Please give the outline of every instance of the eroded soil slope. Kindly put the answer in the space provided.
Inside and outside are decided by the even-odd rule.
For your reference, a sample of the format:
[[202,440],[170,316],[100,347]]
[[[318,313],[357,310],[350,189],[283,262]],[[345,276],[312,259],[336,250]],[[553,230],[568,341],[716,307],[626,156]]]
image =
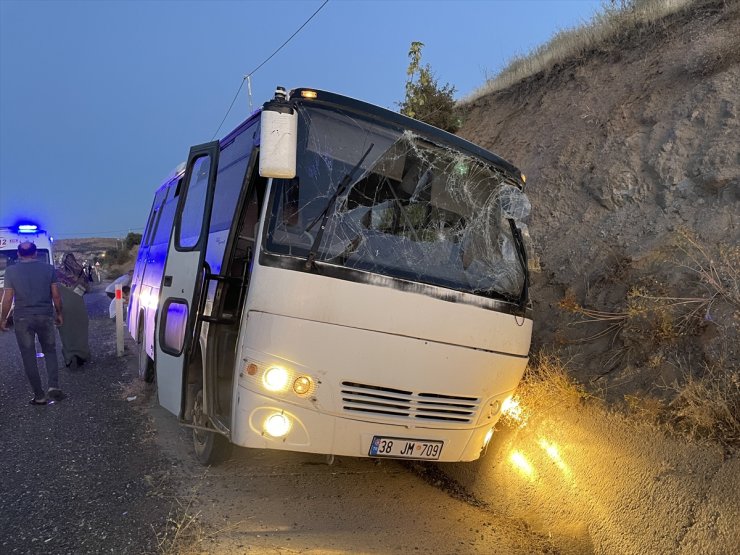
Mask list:
[[534,348],[563,348],[572,358],[571,368],[578,379],[606,392],[612,400],[639,392],[670,399],[674,385],[717,366],[737,370],[739,357],[738,274],[740,263],[740,164],[738,115],[740,92],[740,1],[701,1],[658,22],[627,31],[582,58],[574,59],[468,104],[461,135],[513,161],[526,174],[533,207],[530,228],[539,271],[533,275],[536,322]]

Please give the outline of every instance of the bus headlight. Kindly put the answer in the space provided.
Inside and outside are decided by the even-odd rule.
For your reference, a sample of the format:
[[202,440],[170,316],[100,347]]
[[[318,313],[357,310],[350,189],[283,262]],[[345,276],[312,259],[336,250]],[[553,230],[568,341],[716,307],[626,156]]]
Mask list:
[[264,387],[270,391],[276,392],[280,391],[284,391],[287,387],[289,379],[289,373],[285,368],[278,366],[272,366],[264,374],[262,379]]
[[483,442],[482,449],[486,449],[489,443],[492,438],[494,431],[493,429],[490,429],[484,438]]
[[311,378],[307,376],[302,375],[297,377],[293,383],[293,390],[297,395],[302,396],[307,395],[311,390],[312,386],[312,382]]
[[278,438],[285,436],[290,430],[291,426],[291,422],[289,418],[282,413],[274,413],[267,418],[264,423],[264,432],[271,436],[271,437]]

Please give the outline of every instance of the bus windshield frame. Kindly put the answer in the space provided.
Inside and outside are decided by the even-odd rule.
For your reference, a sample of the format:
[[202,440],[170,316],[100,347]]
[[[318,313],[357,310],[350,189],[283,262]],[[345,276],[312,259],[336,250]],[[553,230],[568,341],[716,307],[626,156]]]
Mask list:
[[[339,107],[299,104],[297,174],[293,180],[275,179],[273,183],[263,250],[271,255],[305,262],[310,258],[321,267],[380,275],[510,302],[520,302],[526,286],[526,257],[518,232],[530,209],[529,201],[507,172],[472,152],[452,147],[433,135],[406,129],[395,123]],[[300,264],[283,264],[300,270]],[[306,262],[304,270],[312,270]]]

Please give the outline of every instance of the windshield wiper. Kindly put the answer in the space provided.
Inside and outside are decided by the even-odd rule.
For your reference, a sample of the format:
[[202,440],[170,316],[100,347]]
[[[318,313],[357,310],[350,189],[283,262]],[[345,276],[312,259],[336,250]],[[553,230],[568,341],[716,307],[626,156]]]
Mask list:
[[304,266],[307,271],[315,268],[315,259],[322,240],[328,219],[333,212],[334,205],[338,197],[346,191],[350,184],[355,184],[352,180],[355,173],[364,161],[374,147],[374,143],[371,143],[368,149],[353,168],[343,177],[338,185],[336,190],[329,200],[322,214],[307,227],[306,231],[310,230],[321,217],[321,223],[307,257]]

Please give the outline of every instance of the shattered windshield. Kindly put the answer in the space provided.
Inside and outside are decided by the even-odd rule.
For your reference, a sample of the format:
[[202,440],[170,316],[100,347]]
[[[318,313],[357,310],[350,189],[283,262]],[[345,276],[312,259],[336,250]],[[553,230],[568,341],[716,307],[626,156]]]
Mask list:
[[[275,180],[266,245],[267,252],[305,259],[314,246],[315,261],[496,298],[518,300],[524,287],[525,272],[509,220],[519,226],[530,210],[529,200],[517,187],[504,183],[504,174],[485,161],[464,152],[441,146],[409,131],[382,125],[354,114],[315,107],[299,107],[299,139],[297,176],[291,180]],[[313,243],[326,214],[326,228],[317,245]],[[340,183],[351,173],[352,179],[334,199]]]

